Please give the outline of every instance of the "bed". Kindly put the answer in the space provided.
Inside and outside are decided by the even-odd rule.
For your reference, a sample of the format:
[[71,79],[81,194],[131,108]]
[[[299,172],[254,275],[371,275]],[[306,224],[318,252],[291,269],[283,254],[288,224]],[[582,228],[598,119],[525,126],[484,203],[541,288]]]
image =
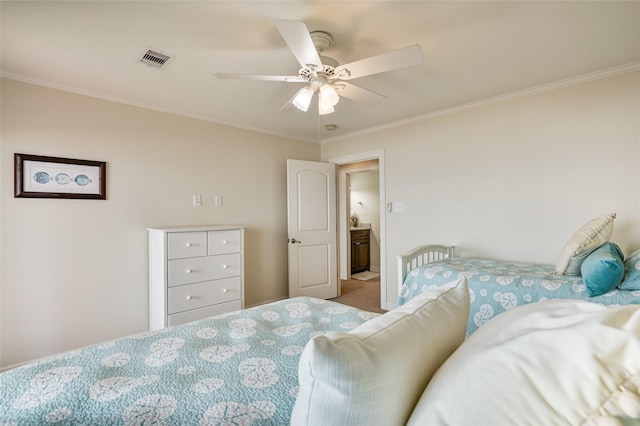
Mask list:
[[402,306],[381,315],[327,301],[309,298],[295,298],[124,338],[70,352],[0,373],[0,425],[158,425],[292,425],[297,426],[487,424],[496,425],[553,424],[616,425],[637,424],[640,420],[640,306],[607,307],[582,301],[546,301],[516,307],[490,321],[470,337],[465,338],[471,298],[466,277],[461,277],[421,293]]
[[399,290],[398,305],[402,306],[426,289],[435,287],[459,277],[464,277],[468,279],[471,305],[467,329],[467,337],[480,327],[499,314],[522,305],[551,299],[582,300],[608,306],[618,306],[632,304],[640,304],[640,290],[626,290],[614,289],[601,295],[591,297],[588,293],[582,276],[557,275],[555,265],[540,265],[473,258],[454,257],[455,247],[440,245],[422,245],[397,257]]
[[136,335],[66,353],[56,357],[9,370],[0,375],[0,425],[76,424],[148,424],[223,424],[288,425],[298,386],[297,369],[300,354],[310,337],[332,331],[348,331],[378,315],[329,301],[310,298],[294,298],[199,321]]

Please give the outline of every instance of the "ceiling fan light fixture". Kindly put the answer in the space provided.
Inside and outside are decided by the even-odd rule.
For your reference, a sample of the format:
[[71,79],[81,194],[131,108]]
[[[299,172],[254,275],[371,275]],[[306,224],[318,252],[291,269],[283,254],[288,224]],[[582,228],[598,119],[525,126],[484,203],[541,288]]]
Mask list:
[[339,96],[334,88],[330,84],[326,83],[320,87],[319,99],[322,103],[330,105],[332,107],[336,105],[339,101]]
[[335,111],[334,106],[328,103],[323,102],[321,97],[320,99],[319,97],[318,106],[319,115],[326,115],[334,112]]
[[310,105],[313,95],[315,91],[311,86],[306,86],[298,91],[294,98],[292,102],[295,107],[304,112],[306,112]]

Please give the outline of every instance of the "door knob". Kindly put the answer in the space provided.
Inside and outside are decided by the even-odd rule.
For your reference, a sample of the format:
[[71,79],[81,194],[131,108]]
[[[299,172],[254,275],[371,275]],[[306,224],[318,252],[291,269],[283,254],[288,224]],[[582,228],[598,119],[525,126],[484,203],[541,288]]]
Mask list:
[[289,241],[292,243],[301,243],[301,241],[297,240],[294,238],[293,238]]

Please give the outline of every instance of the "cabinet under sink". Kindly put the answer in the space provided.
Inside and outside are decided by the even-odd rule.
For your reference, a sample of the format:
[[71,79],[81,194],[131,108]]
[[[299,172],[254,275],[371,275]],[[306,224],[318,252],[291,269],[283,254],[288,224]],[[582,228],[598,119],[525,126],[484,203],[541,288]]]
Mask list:
[[364,271],[369,270],[370,266],[370,229],[366,228],[356,228],[350,230],[351,238],[351,274],[353,274]]

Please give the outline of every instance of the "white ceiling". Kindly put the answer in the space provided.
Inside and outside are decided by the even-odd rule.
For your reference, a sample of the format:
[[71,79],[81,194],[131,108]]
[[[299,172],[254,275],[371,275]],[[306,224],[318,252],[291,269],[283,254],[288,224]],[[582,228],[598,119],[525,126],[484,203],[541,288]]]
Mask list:
[[[4,77],[301,140],[317,142],[413,119],[471,103],[593,73],[640,69],[640,1],[517,1],[337,1],[101,1],[37,2],[4,0],[0,3],[1,25],[1,72]],[[319,117],[313,105],[306,114],[296,110],[281,112],[281,108],[302,85],[297,83],[216,79],[214,72],[296,75],[299,65],[274,25],[274,19],[303,20],[311,31],[320,30],[331,33],[335,41],[324,53],[343,64],[414,44],[421,45],[425,59],[424,64],[352,80],[355,84],[389,97],[383,104],[372,107],[342,98],[333,114]],[[161,71],[138,62],[148,47],[176,57]],[[324,129],[326,123],[339,126],[332,133]]]

